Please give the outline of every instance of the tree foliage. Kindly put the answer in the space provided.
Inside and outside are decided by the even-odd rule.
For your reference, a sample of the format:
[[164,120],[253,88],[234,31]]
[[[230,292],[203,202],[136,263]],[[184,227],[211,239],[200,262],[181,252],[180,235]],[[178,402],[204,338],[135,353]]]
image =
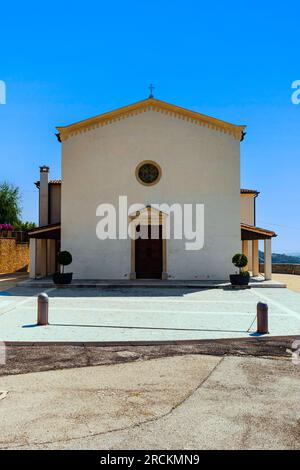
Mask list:
[[0,223],[8,223],[13,225],[17,223],[19,219],[21,213],[20,200],[20,191],[18,187],[3,181],[0,185]]
[[21,209],[21,196],[19,187],[13,185],[5,181],[0,184],[0,224],[11,224],[15,229],[25,231],[34,228],[36,224],[28,221],[24,222],[20,221]]
[[36,227],[36,224],[33,222],[26,221],[22,222],[23,221],[18,221],[14,226],[15,230],[29,231],[30,230]]
[[242,268],[246,267],[248,263],[248,259],[246,255],[239,253],[238,253],[234,255],[232,259],[232,263],[235,264],[233,265],[239,268],[239,272],[241,273],[242,272]]
[[60,265],[61,267],[62,265],[62,271],[64,274],[64,267],[70,265],[72,262],[72,254],[67,251],[60,251],[58,254],[57,260]]

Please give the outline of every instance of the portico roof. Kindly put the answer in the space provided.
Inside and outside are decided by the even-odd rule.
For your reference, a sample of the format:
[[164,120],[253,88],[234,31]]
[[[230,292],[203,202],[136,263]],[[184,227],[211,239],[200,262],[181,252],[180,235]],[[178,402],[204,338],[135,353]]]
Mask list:
[[[241,223],[241,240],[269,239],[277,236],[277,234],[273,231]],[[55,239],[59,240],[61,233],[61,223],[55,223],[57,224],[52,224],[35,228],[28,232],[29,238],[46,239]],[[147,212],[150,208],[146,207],[139,213]],[[131,219],[138,215],[137,211],[136,213],[130,215]],[[159,211],[153,208],[151,208],[154,213],[157,212],[159,215]],[[160,213],[163,217],[167,214]]]
[[242,223],[241,226],[241,236],[242,240],[258,240],[269,239],[277,236],[277,234],[273,231]]
[[61,224],[59,223],[54,223],[56,224],[51,224],[44,226],[37,227],[33,229],[28,232],[29,238],[44,239],[53,239],[60,240],[61,236]]

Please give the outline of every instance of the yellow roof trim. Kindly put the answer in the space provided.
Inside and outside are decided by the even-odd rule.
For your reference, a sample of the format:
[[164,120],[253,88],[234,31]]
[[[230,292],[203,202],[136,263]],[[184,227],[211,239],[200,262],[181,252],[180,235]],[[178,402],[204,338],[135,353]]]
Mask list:
[[240,192],[241,196],[246,197],[254,197],[258,196],[258,193],[253,193],[255,192],[251,193],[245,193],[241,192],[241,194]]
[[260,194],[259,191],[251,189],[241,188],[240,191],[241,195],[244,196],[256,197]]
[[58,137],[60,141],[64,141],[71,137],[80,133],[88,131],[137,114],[148,111],[155,111],[183,119],[195,124],[217,130],[224,133],[232,135],[236,140],[241,140],[246,126],[242,125],[239,126],[208,116],[159,100],[153,98],[149,98],[133,104],[84,120],[75,123],[67,126],[60,126],[56,128],[59,132]]

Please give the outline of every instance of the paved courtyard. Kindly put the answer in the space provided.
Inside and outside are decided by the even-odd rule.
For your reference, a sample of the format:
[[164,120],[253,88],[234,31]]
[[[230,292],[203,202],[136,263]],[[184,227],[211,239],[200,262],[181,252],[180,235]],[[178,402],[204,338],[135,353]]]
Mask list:
[[49,325],[45,327],[36,326],[37,295],[41,290],[37,288],[19,287],[0,292],[0,341],[42,341],[103,342],[107,343],[122,342],[138,342],[192,340],[224,338],[245,338],[255,334],[256,322],[252,327],[251,332],[247,331],[255,317],[257,301],[267,302],[269,306],[269,333],[274,336],[300,335],[300,295],[287,289],[266,288],[262,289],[255,288],[243,290],[212,289],[135,287],[130,288],[72,289],[60,289],[56,288],[46,289],[50,299],[49,316]]

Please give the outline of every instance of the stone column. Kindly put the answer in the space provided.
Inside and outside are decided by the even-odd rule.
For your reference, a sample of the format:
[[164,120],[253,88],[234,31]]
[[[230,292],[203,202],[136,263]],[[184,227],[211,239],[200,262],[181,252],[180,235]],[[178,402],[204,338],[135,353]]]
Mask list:
[[36,247],[37,245],[36,252],[36,275],[37,277],[42,276],[44,276],[43,277],[47,275],[47,240],[45,239],[38,239],[37,242]]
[[49,275],[55,273],[56,269],[55,261],[56,251],[56,244],[54,239],[47,239],[47,275]]
[[258,247],[258,240],[252,240],[252,274],[254,277],[259,275],[259,266]]
[[41,275],[43,276],[47,276],[47,239],[42,239],[41,242]]
[[33,279],[37,278],[36,277],[36,261],[37,263],[36,254],[36,239],[32,238],[30,238],[29,246],[30,260],[30,270],[29,277]]
[[265,280],[271,280],[272,278],[272,257],[271,242],[271,238],[269,239],[265,239],[264,242],[264,270]]
[[[242,252],[248,259],[248,263],[249,265],[248,250],[248,240],[242,240]],[[245,270],[248,270],[248,264],[245,268]]]

